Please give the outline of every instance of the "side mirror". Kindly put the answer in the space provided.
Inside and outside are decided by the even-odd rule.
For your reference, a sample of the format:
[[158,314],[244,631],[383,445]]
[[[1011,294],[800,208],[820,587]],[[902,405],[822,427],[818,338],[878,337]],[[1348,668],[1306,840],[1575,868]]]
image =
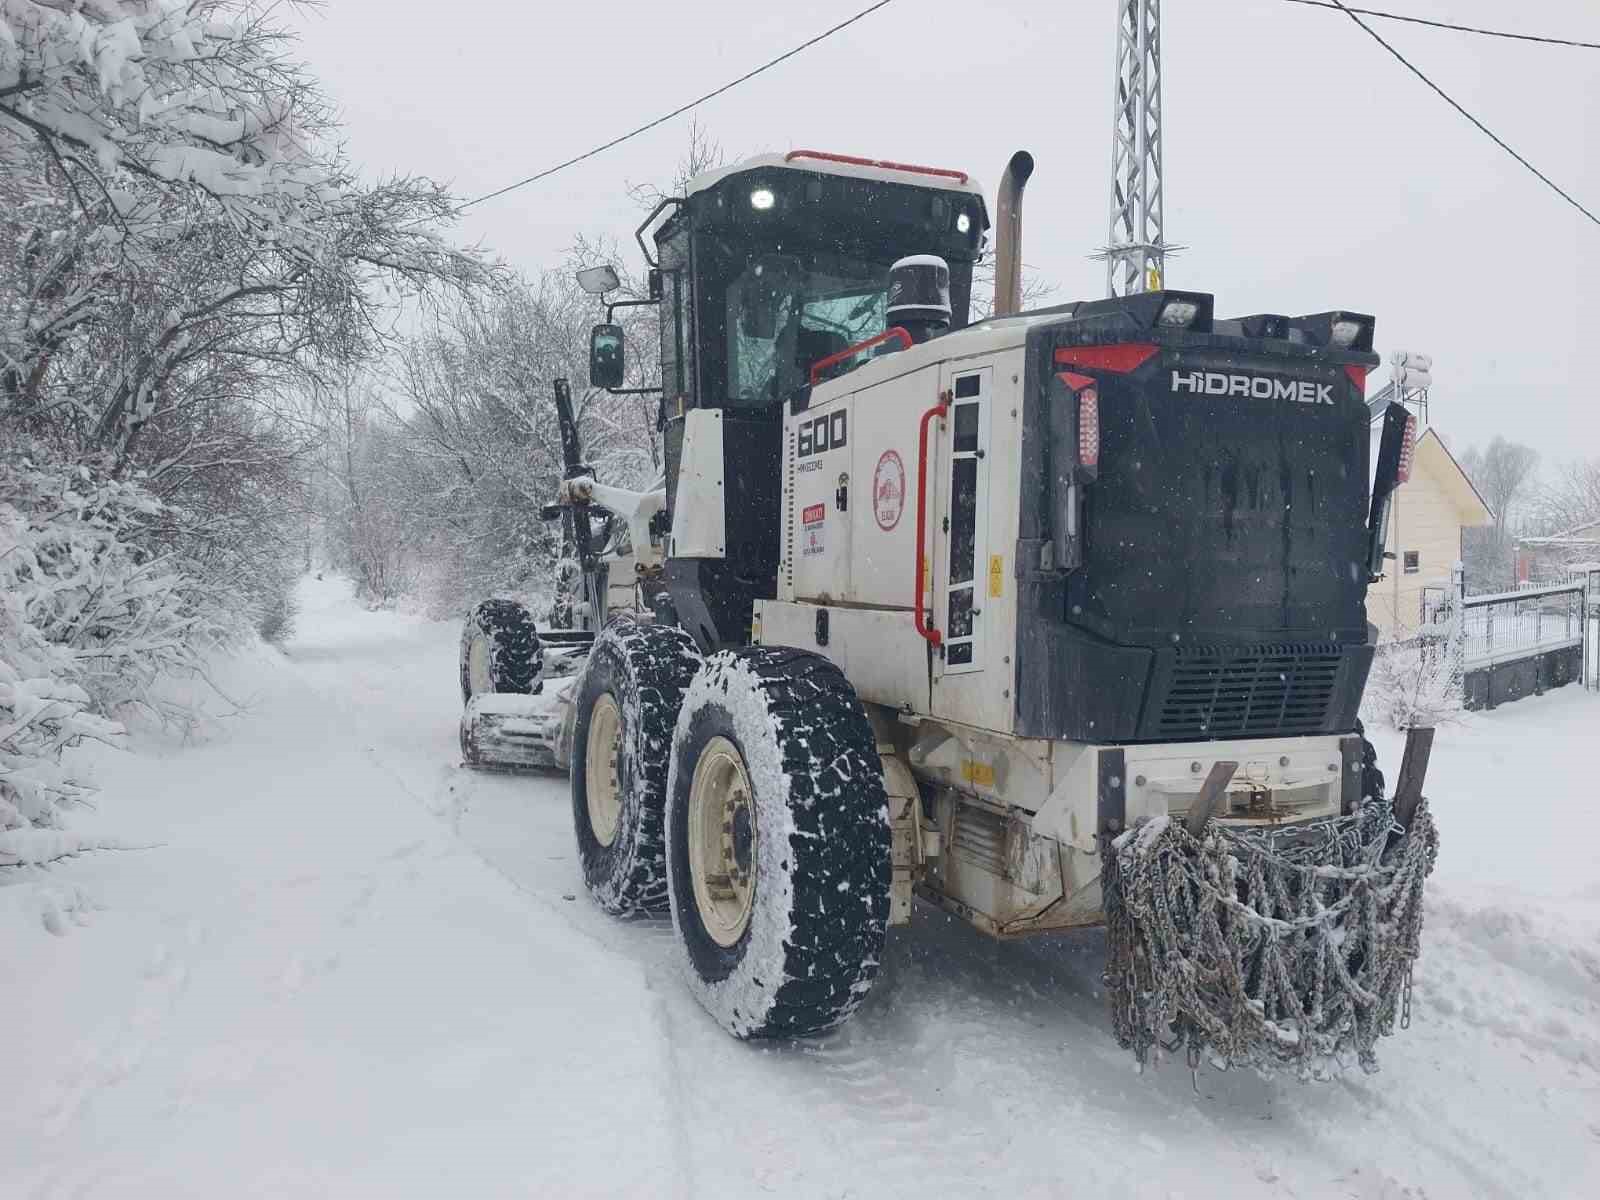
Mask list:
[[602,295],[619,287],[620,281],[616,271],[611,265],[602,265],[576,271],[576,279],[580,288],[588,294]]
[[599,324],[592,327],[590,340],[589,375],[591,386],[609,389],[620,388],[625,380],[624,330],[619,324]]

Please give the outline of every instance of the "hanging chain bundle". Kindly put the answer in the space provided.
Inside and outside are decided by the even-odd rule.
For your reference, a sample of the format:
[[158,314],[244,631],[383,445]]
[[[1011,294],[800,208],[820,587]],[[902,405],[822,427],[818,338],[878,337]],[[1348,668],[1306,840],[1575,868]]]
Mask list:
[[1198,839],[1168,816],[1144,822],[1106,844],[1102,878],[1108,937],[1106,981],[1116,1036],[1144,1065],[1153,1046],[1160,1052],[1185,1048],[1191,1070],[1204,1058],[1221,1067],[1249,1066],[1265,1073],[1287,1067],[1303,1078],[1326,1075],[1354,1058],[1368,1072],[1376,1071],[1376,1039],[1408,1024],[1411,974],[1420,944],[1423,887],[1438,854],[1438,833],[1424,799],[1406,830],[1395,822],[1389,800],[1369,800],[1353,815],[1279,828],[1209,824]]

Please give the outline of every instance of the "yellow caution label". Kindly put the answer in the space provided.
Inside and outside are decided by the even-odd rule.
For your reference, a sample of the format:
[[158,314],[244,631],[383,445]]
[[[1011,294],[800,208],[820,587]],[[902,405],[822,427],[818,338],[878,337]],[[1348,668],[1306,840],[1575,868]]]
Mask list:
[[991,555],[989,559],[989,597],[999,599],[1003,594],[1003,555]]
[[993,788],[995,783],[995,768],[990,764],[970,759],[962,759],[960,765],[960,775],[964,781],[979,787]]

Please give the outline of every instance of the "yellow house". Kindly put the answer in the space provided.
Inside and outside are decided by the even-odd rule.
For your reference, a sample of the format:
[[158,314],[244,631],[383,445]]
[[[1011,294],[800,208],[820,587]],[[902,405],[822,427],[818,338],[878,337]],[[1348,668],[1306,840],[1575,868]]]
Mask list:
[[[1491,525],[1495,519],[1491,509],[1437,433],[1430,427],[1418,434],[1411,477],[1394,494],[1385,549],[1395,557],[1387,561],[1385,578],[1368,589],[1367,618],[1386,635],[1406,632],[1420,623],[1423,588],[1449,587],[1453,566],[1463,558],[1463,529]],[[1376,459],[1377,431],[1373,437],[1373,455]]]

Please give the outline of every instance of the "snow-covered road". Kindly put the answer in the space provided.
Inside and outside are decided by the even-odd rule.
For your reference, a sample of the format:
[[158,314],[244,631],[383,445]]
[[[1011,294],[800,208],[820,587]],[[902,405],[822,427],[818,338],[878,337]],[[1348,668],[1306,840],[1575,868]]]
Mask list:
[[[883,977],[856,1020],[831,1037],[804,1045],[740,1045],[711,1024],[679,980],[669,922],[612,922],[587,903],[575,863],[565,779],[474,774],[457,767],[456,628],[359,608],[334,580],[305,584],[299,636],[284,657],[260,653],[230,667],[230,683],[253,694],[251,712],[202,745],[147,744],[99,764],[106,791],[92,825],[160,846],[67,861],[43,884],[0,886],[0,1022],[9,1034],[0,1090],[0,1196],[744,1196],[1511,1197],[1591,1195],[1600,1162],[1600,830],[1588,750],[1600,725],[1600,699],[1571,688],[1506,708],[1440,735],[1429,785],[1443,833],[1410,1031],[1380,1046],[1383,1073],[1318,1085],[1164,1068],[1140,1076],[1110,1038],[1097,988],[1103,942],[1095,932],[999,946],[931,911],[892,935]],[[40,918],[53,907],[69,932],[55,937]],[[1398,743],[1379,746],[1392,769]]]

